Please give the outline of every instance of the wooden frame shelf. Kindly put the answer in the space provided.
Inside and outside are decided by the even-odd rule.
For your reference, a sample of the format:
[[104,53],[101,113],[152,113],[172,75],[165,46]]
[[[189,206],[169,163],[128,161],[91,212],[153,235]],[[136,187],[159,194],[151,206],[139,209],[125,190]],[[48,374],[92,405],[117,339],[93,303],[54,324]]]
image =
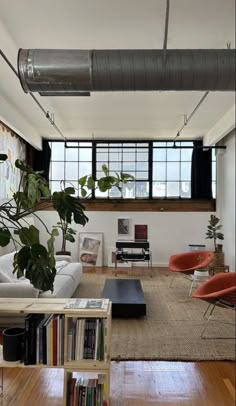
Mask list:
[[[105,306],[101,309],[93,308],[95,309],[67,309],[63,307],[69,299],[11,299],[11,300],[0,298],[0,312],[11,315],[20,314],[25,315],[33,313],[47,314],[64,315],[65,319],[63,334],[64,336],[64,365],[33,364],[25,365],[22,361],[10,362],[3,360],[2,345],[0,349],[0,368],[8,367],[15,368],[64,368],[64,384],[63,405],[67,406],[67,382],[71,373],[90,374],[96,376],[103,377],[101,386],[103,386],[104,404],[109,405],[110,371],[110,350],[111,328],[111,302],[107,299],[103,299]],[[68,361],[68,355],[67,351],[68,347],[67,339],[69,326],[68,323],[70,319],[78,320],[83,319],[87,320],[91,318],[97,320],[97,324],[104,324],[104,359],[100,360],[92,359],[84,359]],[[98,319],[105,319],[99,321]],[[2,393],[3,395],[3,386]]]

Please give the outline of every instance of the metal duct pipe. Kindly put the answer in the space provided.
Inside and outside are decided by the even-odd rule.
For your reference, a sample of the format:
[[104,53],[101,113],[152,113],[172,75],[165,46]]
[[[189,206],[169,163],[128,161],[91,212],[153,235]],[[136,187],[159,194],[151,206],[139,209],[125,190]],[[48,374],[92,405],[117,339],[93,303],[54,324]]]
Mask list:
[[163,50],[70,50],[38,49],[30,50],[20,49],[18,55],[18,69],[20,81],[25,92],[40,92],[40,94],[51,92],[55,93],[83,91],[141,91],[170,90],[183,91],[187,90],[196,91],[235,91],[235,49],[225,49],[219,50],[213,49],[207,50],[167,50],[166,60],[164,64]]

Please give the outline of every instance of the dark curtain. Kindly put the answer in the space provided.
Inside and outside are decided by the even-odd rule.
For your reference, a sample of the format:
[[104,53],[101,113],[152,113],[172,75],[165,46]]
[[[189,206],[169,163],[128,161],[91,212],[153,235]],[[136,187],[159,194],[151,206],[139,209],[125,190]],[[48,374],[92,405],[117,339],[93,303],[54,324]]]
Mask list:
[[43,175],[48,182],[49,180],[49,172],[51,156],[51,149],[47,140],[43,140],[42,145],[42,151],[39,151],[33,148],[31,152],[31,160],[30,158],[32,168],[36,171],[43,171]]
[[204,146],[202,141],[194,141],[194,146],[192,156],[191,179],[191,199],[212,199],[212,149],[205,150],[200,147]]

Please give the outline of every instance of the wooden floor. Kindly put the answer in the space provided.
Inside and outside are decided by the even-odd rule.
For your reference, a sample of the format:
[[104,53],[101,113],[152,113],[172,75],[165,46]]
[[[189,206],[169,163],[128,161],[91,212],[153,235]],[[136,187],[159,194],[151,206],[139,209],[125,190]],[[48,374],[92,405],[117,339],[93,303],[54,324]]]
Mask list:
[[[110,402],[111,406],[142,406],[146,405],[173,406],[235,406],[236,401],[235,394],[235,362],[199,362],[195,363],[169,362],[111,362],[111,381]],[[4,395],[0,401],[0,405],[9,406],[61,406],[63,393],[63,370],[58,369],[8,368],[4,370]]]
[[[147,405],[170,406],[235,406],[236,402],[235,392],[236,384],[236,364],[232,362],[157,362],[137,361],[133,362],[111,362],[111,381],[110,406],[142,406]],[[63,370],[59,369],[34,368],[4,368],[4,394],[0,402],[0,406],[61,406],[63,393]],[[106,273],[108,269],[103,269],[98,272]],[[94,272],[91,268],[86,272]],[[169,272],[163,268],[162,272]]]

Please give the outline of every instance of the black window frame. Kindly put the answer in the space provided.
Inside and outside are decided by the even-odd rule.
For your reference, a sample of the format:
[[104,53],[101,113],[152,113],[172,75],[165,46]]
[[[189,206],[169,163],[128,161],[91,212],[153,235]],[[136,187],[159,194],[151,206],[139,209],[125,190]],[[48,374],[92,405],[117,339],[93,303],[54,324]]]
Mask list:
[[[142,140],[144,139],[136,140],[90,140],[82,139],[78,140],[72,139],[74,140],[67,140],[67,143],[73,142],[82,144],[85,143],[90,143],[92,152],[91,157],[91,173],[95,178],[97,174],[97,152],[99,148],[108,148],[108,152],[111,147],[116,144],[119,144],[122,151],[131,148],[135,148],[137,152],[140,148],[142,149],[147,148],[148,157],[147,180],[149,186],[147,196],[143,197],[136,197],[128,198],[121,196],[119,197],[109,196],[98,197],[93,190],[90,198],[97,201],[104,199],[108,201],[114,200],[133,201],[137,200],[146,201],[172,200],[175,199],[180,201],[183,200],[195,200],[190,197],[172,196],[162,196],[153,196],[153,163],[156,162],[153,157],[153,150],[158,147],[154,145],[166,143],[166,156],[164,163],[173,162],[167,160],[167,149],[173,148],[173,141],[167,140]],[[181,150],[181,143],[183,147],[187,143],[193,143],[193,140],[185,140],[176,142],[177,148]],[[64,161],[62,161],[64,166],[64,176],[65,178],[66,155],[66,148],[64,145]],[[52,139],[53,140],[48,140],[51,147],[51,143],[60,142],[65,144],[64,141]],[[165,185],[165,190],[167,190],[167,172],[164,181]],[[172,161],[179,163],[179,171],[181,167],[181,151],[179,161]],[[51,179],[51,166],[50,169],[50,183],[56,180]],[[122,156],[121,167],[123,167],[124,160]],[[136,179],[135,182],[142,182],[142,179]],[[178,183],[183,182],[180,175]],[[216,180],[212,179],[212,183],[216,184]],[[215,160],[212,155],[212,165]],[[79,150],[78,152],[78,163],[79,161]],[[214,196],[211,200],[215,200]],[[135,163],[138,162],[136,158]],[[129,173],[132,171],[125,171]],[[68,180],[62,179],[66,182]],[[191,184],[191,177],[190,182]]]

